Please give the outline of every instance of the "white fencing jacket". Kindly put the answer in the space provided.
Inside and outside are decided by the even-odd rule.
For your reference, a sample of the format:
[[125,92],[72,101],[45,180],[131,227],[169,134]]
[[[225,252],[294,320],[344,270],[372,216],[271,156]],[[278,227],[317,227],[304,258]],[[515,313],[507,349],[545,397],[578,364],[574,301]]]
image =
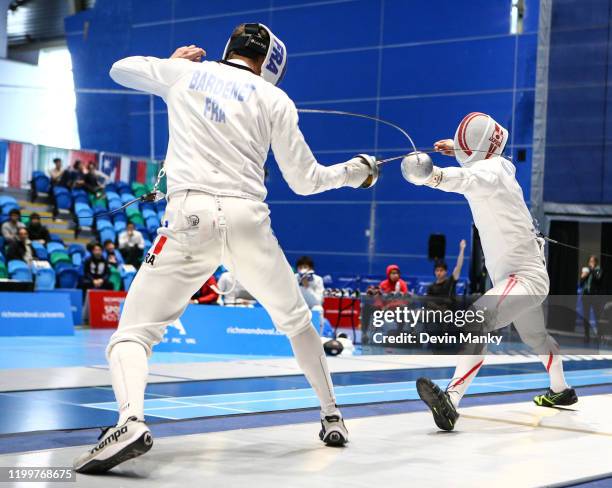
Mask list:
[[231,60],[232,65],[206,61],[198,63],[182,59],[162,59],[136,56],[123,59],[115,63],[110,70],[110,76],[116,82],[126,87],[160,96],[167,103],[169,118],[169,142],[165,164],[169,194],[188,189],[200,190],[211,194],[240,197],[263,201],[267,193],[264,183],[264,165],[271,145],[276,160],[287,183],[298,194],[306,195],[344,186],[348,180],[348,171],[340,165],[326,167],[317,163],[298,126],[298,115],[295,105],[283,91],[252,72],[239,60]]
[[522,190],[515,177],[516,168],[511,162],[501,157],[494,157],[490,159],[475,162],[469,167],[460,168],[456,167],[438,168],[434,169],[434,179],[427,185],[444,191],[463,194],[469,203],[475,224],[479,232],[487,269],[494,282],[503,280],[509,275],[527,267],[543,267],[542,240],[537,238],[532,217],[525,203]]

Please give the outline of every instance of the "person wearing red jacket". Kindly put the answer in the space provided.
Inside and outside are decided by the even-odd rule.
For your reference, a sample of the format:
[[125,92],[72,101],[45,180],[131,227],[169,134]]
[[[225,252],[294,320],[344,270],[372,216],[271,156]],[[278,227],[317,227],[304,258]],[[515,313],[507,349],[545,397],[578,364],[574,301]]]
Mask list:
[[217,287],[217,283],[213,274],[203,285],[196,297],[192,299],[192,303],[197,304],[216,304],[219,297],[219,291]]
[[392,264],[387,267],[386,271],[387,279],[382,281],[379,286],[382,293],[401,293],[405,294],[408,293],[408,288],[406,282],[400,278],[400,270],[398,266],[394,264]]

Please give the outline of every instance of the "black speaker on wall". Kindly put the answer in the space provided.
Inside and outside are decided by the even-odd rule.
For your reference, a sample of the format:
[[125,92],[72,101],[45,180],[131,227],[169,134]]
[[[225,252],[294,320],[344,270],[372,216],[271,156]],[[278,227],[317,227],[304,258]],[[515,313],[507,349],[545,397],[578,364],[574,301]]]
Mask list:
[[432,234],[429,236],[428,247],[428,259],[436,261],[437,260],[444,260],[445,256],[446,244],[446,238],[444,234]]

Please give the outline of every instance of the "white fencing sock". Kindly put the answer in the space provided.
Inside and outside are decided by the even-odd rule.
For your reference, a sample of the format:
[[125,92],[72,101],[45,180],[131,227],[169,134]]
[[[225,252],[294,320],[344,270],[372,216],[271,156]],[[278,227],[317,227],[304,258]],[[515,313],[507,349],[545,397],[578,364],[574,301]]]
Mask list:
[[144,420],[144,396],[148,375],[148,361],[145,349],[140,343],[124,341],[118,343],[112,347],[109,356],[109,361],[113,388],[119,408],[119,419],[117,425],[123,424],[129,417],[134,416],[140,420]]
[[474,378],[477,374],[484,361],[484,355],[463,355],[458,357],[458,361],[453,378],[447,387],[447,391],[455,407],[458,407],[460,401]]
[[554,393],[558,393],[570,387],[566,382],[564,374],[562,359],[560,355],[550,353],[547,355],[539,355],[539,357],[549,374],[550,382],[550,387]]
[[340,416],[340,413],[336,406],[336,402],[327,362],[320,337],[312,326],[308,326],[304,331],[293,337],[290,340],[297,362],[312,387],[316,393],[321,405],[321,412],[323,416],[336,415]]

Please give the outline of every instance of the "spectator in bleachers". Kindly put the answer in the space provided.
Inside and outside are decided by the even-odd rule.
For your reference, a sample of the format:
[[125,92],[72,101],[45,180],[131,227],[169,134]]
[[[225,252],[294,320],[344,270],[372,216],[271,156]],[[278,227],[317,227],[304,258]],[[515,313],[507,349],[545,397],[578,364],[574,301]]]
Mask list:
[[307,305],[311,311],[320,313],[319,329],[320,335],[324,327],[323,303],[325,290],[322,277],[316,274],[314,268],[314,261],[309,256],[301,256],[296,263],[296,277],[298,281],[300,290],[305,300]]
[[466,244],[466,240],[461,240],[459,244],[459,252],[454,270],[450,276],[448,276],[448,267],[446,262],[442,261],[437,261],[434,268],[435,282],[428,287],[427,294],[429,296],[450,297],[454,297],[456,293],[456,285],[461,273],[464,260],[464,255]]
[[49,171],[49,176],[52,187],[53,186],[59,185],[66,170],[62,166],[62,160],[59,158],[53,158],[53,167]]
[[50,234],[46,226],[42,225],[40,215],[37,213],[32,213],[27,227],[30,239],[33,241],[38,241],[43,244],[45,244],[50,241]]
[[382,293],[400,293],[404,294],[408,293],[407,283],[401,279],[400,274],[400,270],[398,266],[394,264],[392,264],[387,267],[386,271],[387,279],[382,281],[379,286]]
[[82,282],[82,287],[84,290],[93,289],[103,289],[112,290],[113,286],[109,279],[110,275],[110,267],[103,255],[103,247],[99,242],[95,242],[87,246],[91,254],[84,262],[83,267],[84,272]]
[[17,238],[19,228],[25,228],[25,224],[22,223],[20,219],[21,215],[19,210],[14,208],[10,210],[9,215],[9,220],[3,223],[1,229],[2,235],[6,241],[7,246],[11,241],[15,241]]
[[315,274],[313,260],[307,256],[301,256],[296,263],[296,277],[298,281],[301,292],[308,306],[311,310],[315,307],[321,307],[323,303],[324,289],[324,285],[322,277]]
[[71,168],[69,168],[64,171],[60,180],[60,185],[69,188],[79,188],[83,187],[84,183],[84,175],[82,163],[80,160],[76,160]]
[[107,261],[109,265],[113,266],[118,267],[124,264],[124,259],[120,252],[116,249],[113,241],[109,239],[105,240],[103,245],[104,249],[104,256]]
[[217,282],[214,275],[207,280],[199,291],[192,299],[192,303],[197,304],[217,304],[219,296],[219,290],[217,287]]
[[103,186],[99,181],[97,172],[96,163],[92,161],[90,161],[87,166],[87,172],[84,173],[83,180],[83,187],[90,193],[94,194],[98,198],[102,197],[104,193]]
[[141,264],[144,247],[144,239],[141,232],[135,229],[135,225],[131,222],[127,222],[126,230],[120,233],[118,239],[119,245],[119,249],[123,256],[126,263],[130,264],[138,268]]
[[7,247],[6,257],[7,261],[14,260],[20,260],[25,261],[29,266],[36,257],[35,251],[32,247],[26,227],[19,227],[17,235],[17,239],[10,242],[10,243]]

